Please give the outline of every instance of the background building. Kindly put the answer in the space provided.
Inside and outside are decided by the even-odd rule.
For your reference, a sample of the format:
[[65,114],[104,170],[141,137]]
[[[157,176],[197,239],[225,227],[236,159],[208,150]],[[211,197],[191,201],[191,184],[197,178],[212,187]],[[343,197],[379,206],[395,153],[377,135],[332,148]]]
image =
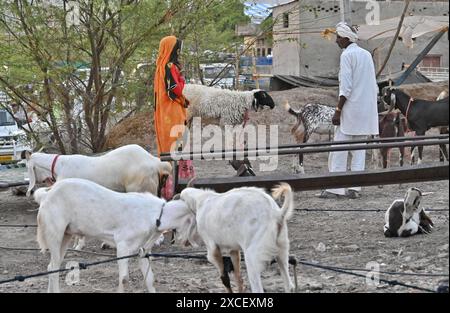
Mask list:
[[[273,7],[273,17],[276,22],[273,28],[273,75],[288,75],[312,77],[329,77],[338,75],[340,50],[333,40],[325,40],[320,33],[327,28],[334,27],[341,19],[341,1],[317,0],[296,0]],[[410,64],[431,40],[435,36],[435,32],[418,37],[414,40],[412,48],[408,48],[401,42],[397,43],[386,67],[383,73],[387,74],[400,71],[403,66]],[[448,32],[437,43],[422,62],[421,66],[435,69],[448,74],[449,58]],[[408,15],[441,16],[448,17],[449,5],[448,1],[411,1],[408,10]],[[373,53],[375,65],[377,70],[386,57],[392,38],[386,38],[378,40],[360,41],[359,45]],[[363,25],[367,23],[367,18],[373,11],[366,1],[350,1],[351,8],[350,15],[353,25]],[[383,20],[400,16],[404,8],[404,1],[378,1],[380,19]]]

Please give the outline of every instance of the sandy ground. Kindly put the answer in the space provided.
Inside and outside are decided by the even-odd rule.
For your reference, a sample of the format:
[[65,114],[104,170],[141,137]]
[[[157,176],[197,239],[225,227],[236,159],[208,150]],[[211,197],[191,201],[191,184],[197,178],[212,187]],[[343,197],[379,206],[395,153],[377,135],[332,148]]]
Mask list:
[[[380,209],[380,212],[309,212],[297,210],[288,225],[291,244],[289,253],[299,260],[331,266],[364,269],[369,262],[376,262],[382,271],[424,273],[449,273],[449,182],[442,181],[403,185],[391,185],[380,188],[375,186],[363,188],[362,198],[353,200],[349,199],[329,200],[320,199],[315,196],[319,191],[295,192],[295,209]],[[157,292],[195,293],[224,292],[216,269],[206,261],[190,259],[172,259],[154,258],[151,263],[156,278],[155,285]],[[448,211],[432,211],[430,216],[435,224],[433,232],[428,235],[419,235],[408,238],[385,238],[383,234],[384,213],[394,199],[403,198],[406,190],[412,186],[435,193],[423,199],[422,205],[426,208]],[[0,227],[0,280],[47,270],[50,255],[32,251],[16,251],[3,248],[37,248],[35,237],[36,228],[10,228]],[[398,286],[394,287],[382,283],[377,287],[367,285],[365,279],[298,264],[296,271],[298,282],[298,291],[304,293],[350,293],[369,292],[388,293],[421,291]],[[73,286],[65,284],[63,274],[60,281],[63,292],[115,292],[118,280],[117,263],[109,263],[82,270],[79,283]],[[36,224],[37,205],[30,199],[12,195],[11,190],[0,191],[0,224]],[[198,177],[233,176],[235,171],[224,161],[194,161]],[[47,277],[39,277],[20,282],[0,284],[0,292],[45,292],[47,287]],[[280,108],[277,112],[266,113],[261,119],[279,123],[279,144],[293,143],[289,131],[292,119],[287,119]],[[448,277],[380,276],[384,278],[435,290],[442,280],[448,281]],[[282,281],[276,264],[271,264],[263,273],[263,285],[267,292],[283,292]],[[327,153],[305,155],[306,173],[325,173],[327,169]],[[141,293],[146,291],[136,259],[130,260],[130,284],[127,291]],[[153,252],[167,252],[182,251],[187,254],[204,254],[204,248],[194,249],[171,245],[166,241],[159,247],[155,247]],[[69,261],[90,262],[101,260],[109,257],[68,251],[63,266]],[[23,179],[24,169],[0,170],[0,181],[15,181]],[[101,250],[99,241],[87,240],[86,251],[114,255],[115,250]],[[291,173],[292,156],[280,157],[277,173]],[[437,163],[437,148],[429,147],[425,149],[425,164]],[[323,101],[329,101],[332,105],[333,93],[319,93]],[[284,101],[284,95],[274,94],[278,102]],[[394,164],[398,154],[394,150],[390,158]],[[250,290],[243,263],[244,282]],[[254,169],[259,170],[258,162],[254,162]],[[297,99],[290,98],[294,107]],[[368,157],[367,168],[374,168],[369,162]],[[290,271],[292,278],[294,270],[291,266]],[[299,101],[305,101],[306,97],[302,96]],[[258,171],[257,175],[267,175]],[[283,119],[289,123],[281,123]]]

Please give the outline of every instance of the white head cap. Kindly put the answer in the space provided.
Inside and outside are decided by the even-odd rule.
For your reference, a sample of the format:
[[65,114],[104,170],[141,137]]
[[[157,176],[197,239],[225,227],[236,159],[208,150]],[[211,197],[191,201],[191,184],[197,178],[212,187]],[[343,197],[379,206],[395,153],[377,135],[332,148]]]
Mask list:
[[358,36],[355,30],[344,22],[341,22],[336,25],[336,32],[339,36],[347,38],[352,42],[356,42],[358,40]]

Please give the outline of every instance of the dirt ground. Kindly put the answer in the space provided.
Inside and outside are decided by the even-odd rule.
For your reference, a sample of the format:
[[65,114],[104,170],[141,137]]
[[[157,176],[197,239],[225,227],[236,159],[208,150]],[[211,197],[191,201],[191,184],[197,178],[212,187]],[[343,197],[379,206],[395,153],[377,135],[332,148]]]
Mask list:
[[[295,192],[295,209],[379,209],[381,212],[310,212],[297,210],[289,222],[290,254],[302,261],[324,265],[355,269],[365,269],[369,262],[376,262],[382,271],[409,273],[428,273],[447,274],[447,277],[394,276],[381,274],[381,278],[402,282],[407,284],[435,290],[442,281],[448,281],[449,263],[449,180],[412,184],[364,187],[361,199],[324,200],[314,196],[320,191]],[[172,259],[154,258],[151,263],[155,278],[156,292],[194,293],[224,292],[222,284],[214,267],[206,261],[191,259]],[[422,205],[426,208],[441,210],[429,212],[436,226],[430,235],[419,235],[408,238],[385,238],[383,234],[384,213],[394,199],[402,198],[408,188],[413,186],[434,194],[424,197]],[[35,228],[12,228],[0,227],[0,280],[22,275],[45,271],[50,257],[35,250],[17,251],[4,248],[37,248]],[[366,279],[298,264],[296,271],[298,282],[298,291],[302,293],[350,293],[373,292],[381,293],[420,292],[414,289],[397,286],[393,287],[382,283],[377,287],[366,285]],[[71,293],[90,292],[115,292],[118,280],[117,263],[109,263],[81,270],[79,283],[73,286],[65,284],[63,274],[60,281],[62,291]],[[0,191],[0,224],[36,224],[37,205],[30,199],[23,196],[13,196],[10,190]],[[279,144],[293,143],[289,130],[294,121],[286,116],[282,109],[276,108],[274,112],[266,112],[258,117],[258,122],[269,120],[273,123],[279,123]],[[195,161],[197,177],[233,176],[235,171],[224,161]],[[46,292],[48,279],[44,276],[20,282],[0,284],[0,292]],[[266,292],[283,292],[281,277],[276,263],[267,267],[263,274],[263,284]],[[327,173],[327,153],[305,155],[305,169],[307,173]],[[137,260],[133,259],[130,263],[130,283],[127,292],[140,293],[146,292]],[[305,101],[317,101],[334,103],[334,92],[318,90],[315,98],[304,95],[297,96],[289,95],[291,104],[295,106]],[[197,255],[204,254],[204,248],[194,249],[169,244],[166,240],[161,246],[153,248],[153,252],[180,252]],[[69,261],[92,262],[110,257],[70,251],[66,255],[63,266]],[[23,180],[24,168],[0,170],[0,181],[12,181]],[[99,241],[88,239],[85,251],[114,255],[114,250],[101,250]],[[291,173],[292,156],[280,157],[277,172]],[[426,147],[424,164],[438,163],[437,147]],[[285,95],[273,93],[278,104],[286,99]],[[398,154],[394,149],[391,156],[393,167],[398,159]],[[248,292],[249,287],[244,264],[242,264],[244,279]],[[368,154],[366,168],[373,168]],[[253,162],[254,168],[259,169],[259,162]],[[257,176],[270,174],[257,171]],[[293,278],[293,267],[289,270]],[[355,271],[361,275],[366,272]]]

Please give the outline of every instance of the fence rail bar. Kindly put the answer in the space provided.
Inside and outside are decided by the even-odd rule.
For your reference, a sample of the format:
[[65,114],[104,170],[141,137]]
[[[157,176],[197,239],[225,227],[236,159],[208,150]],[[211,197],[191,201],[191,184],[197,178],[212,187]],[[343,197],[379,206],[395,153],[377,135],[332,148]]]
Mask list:
[[[194,155],[212,153],[231,153],[236,151],[240,152],[244,151],[263,150],[283,149],[292,148],[302,148],[324,146],[335,145],[373,143],[397,142],[408,141],[417,141],[429,139],[449,139],[448,133],[443,135],[424,136],[404,137],[377,138],[360,140],[344,141],[319,142],[299,144],[280,145],[276,147],[260,147],[253,149],[247,147],[243,149],[235,150],[224,150],[206,152],[196,151],[182,154]],[[172,153],[163,153],[159,156],[164,157],[170,157]]]
[[414,146],[423,146],[444,145],[449,144],[449,138],[445,139],[441,139],[397,142],[362,144],[345,144],[322,147],[323,146],[315,147],[309,147],[305,148],[301,147],[266,150],[248,150],[208,153],[202,153],[196,154],[188,153],[174,154],[174,156],[169,156],[161,157],[161,161],[190,160],[195,159],[200,160],[211,159],[225,159],[230,160],[234,158],[255,157],[261,156],[265,157],[273,155],[286,155],[302,153],[305,154],[338,151],[367,150],[385,148],[407,147]]
[[[201,178],[192,181],[190,186],[198,188],[207,188],[212,189],[218,192],[224,192],[234,188],[249,186],[261,187],[269,189],[273,187],[280,182],[286,182],[296,191],[300,191],[315,190],[327,188],[339,188],[361,186],[373,186],[406,183],[447,180],[449,179],[449,165],[425,165],[420,167],[408,168],[394,168],[372,172],[365,171],[357,172],[333,173],[333,175],[304,175],[300,176],[296,175],[278,175],[239,177]],[[180,180],[175,189],[177,193],[182,191],[187,186],[188,180]]]
[[14,182],[6,182],[0,181],[0,190],[2,189],[6,189],[11,187],[15,187],[27,185],[30,183],[28,181]]

